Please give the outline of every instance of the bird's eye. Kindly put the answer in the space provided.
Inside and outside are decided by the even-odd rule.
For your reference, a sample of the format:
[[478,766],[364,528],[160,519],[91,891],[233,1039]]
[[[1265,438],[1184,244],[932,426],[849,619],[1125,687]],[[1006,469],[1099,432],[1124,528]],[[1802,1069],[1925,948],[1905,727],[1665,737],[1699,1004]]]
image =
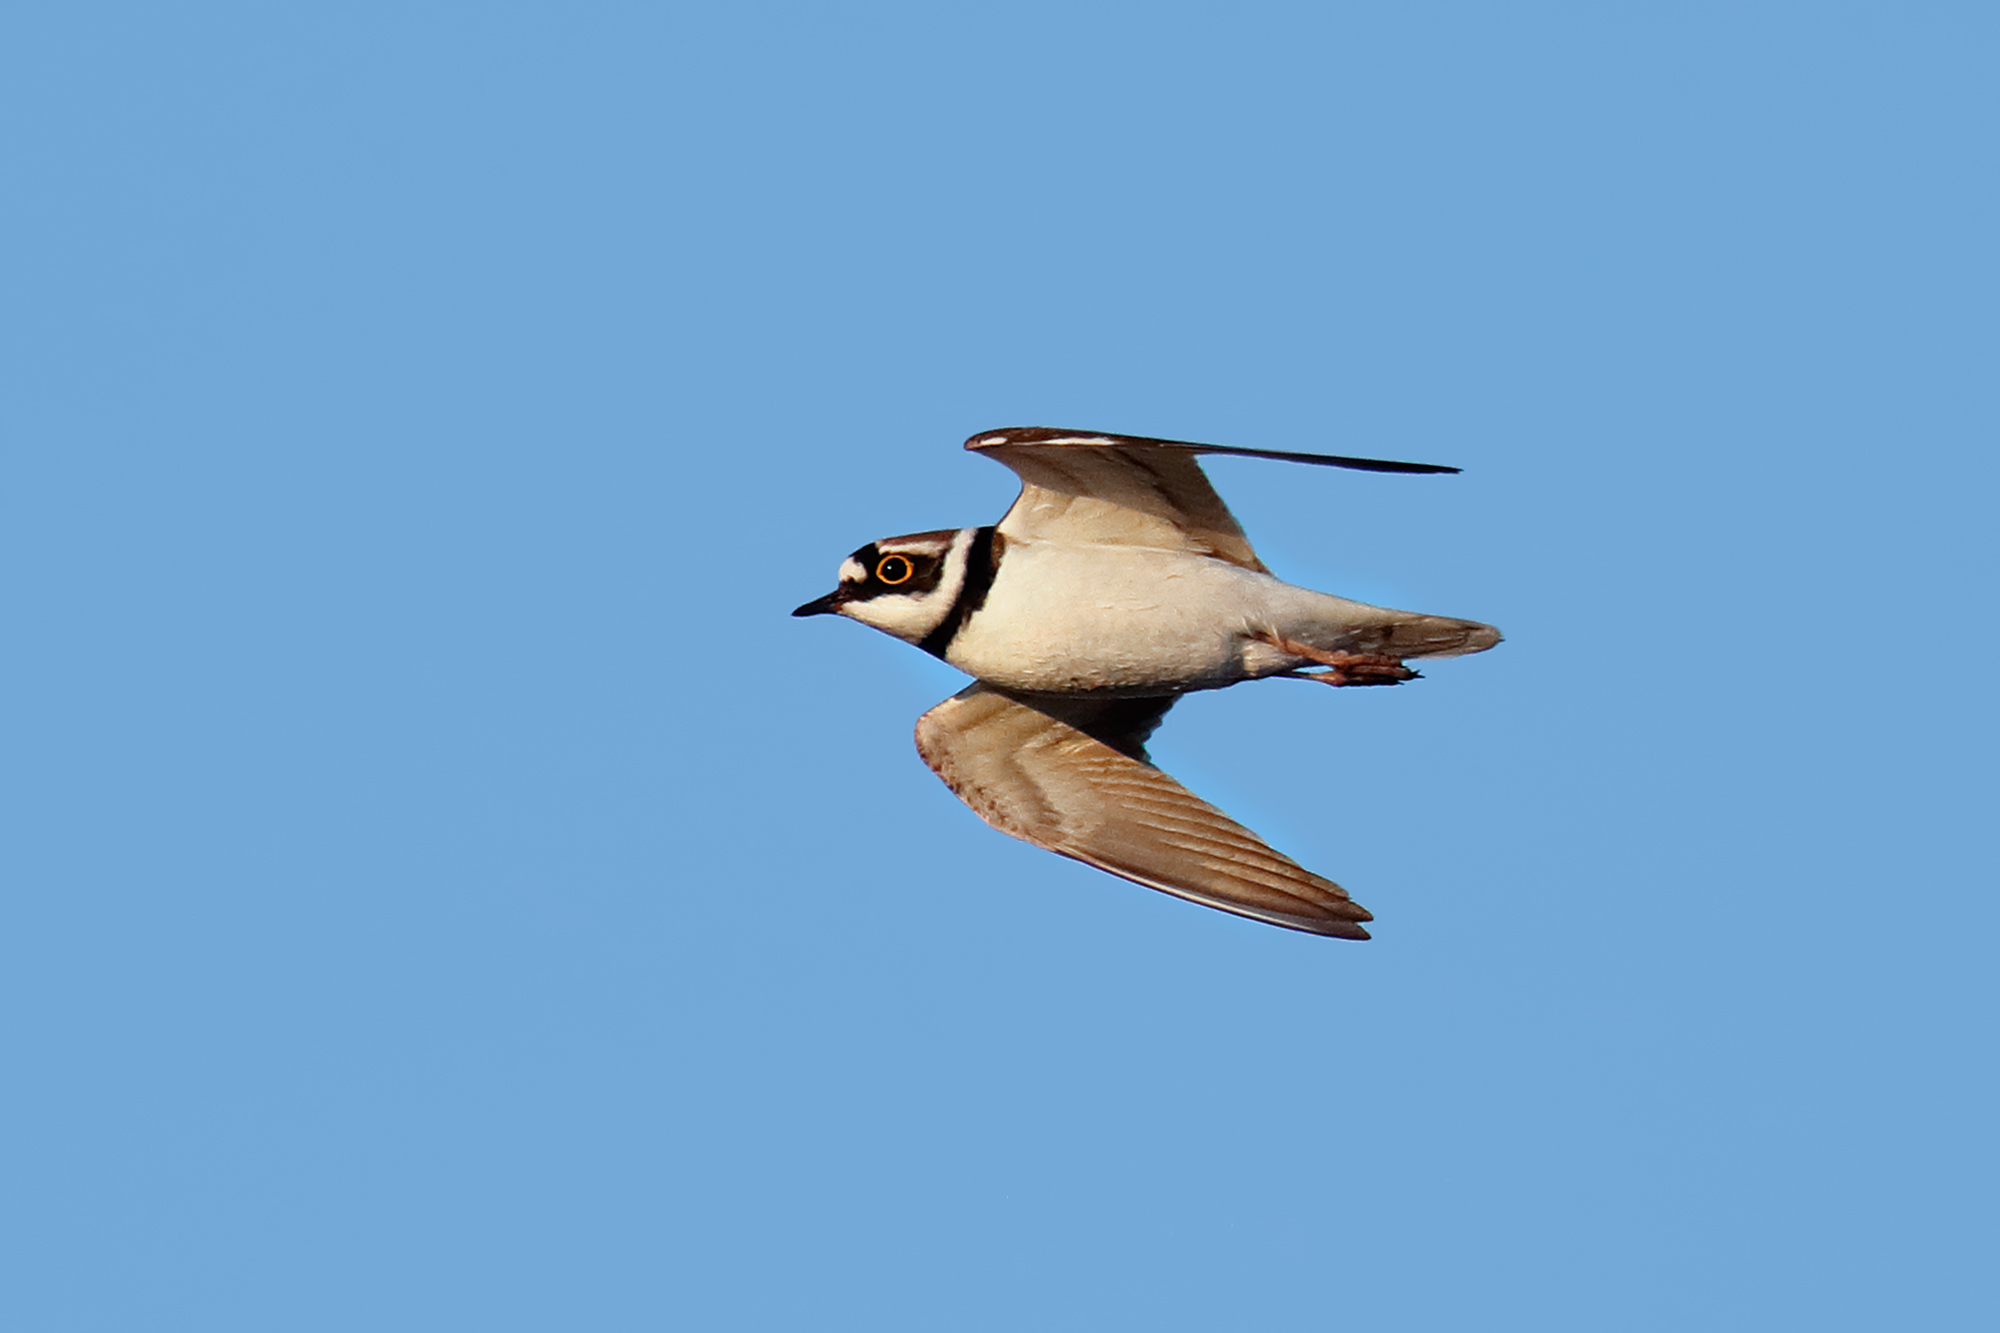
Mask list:
[[875,573],[879,581],[888,585],[898,585],[908,581],[914,573],[914,567],[908,559],[899,555],[891,555],[882,558],[876,566]]

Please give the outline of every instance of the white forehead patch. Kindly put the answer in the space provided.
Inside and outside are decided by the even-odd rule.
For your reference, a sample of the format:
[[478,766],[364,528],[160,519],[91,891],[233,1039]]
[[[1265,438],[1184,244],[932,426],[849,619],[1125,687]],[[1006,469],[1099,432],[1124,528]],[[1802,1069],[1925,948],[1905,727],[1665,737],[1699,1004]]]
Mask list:
[[838,574],[838,582],[863,582],[867,577],[867,572],[858,560],[850,556],[843,561]]

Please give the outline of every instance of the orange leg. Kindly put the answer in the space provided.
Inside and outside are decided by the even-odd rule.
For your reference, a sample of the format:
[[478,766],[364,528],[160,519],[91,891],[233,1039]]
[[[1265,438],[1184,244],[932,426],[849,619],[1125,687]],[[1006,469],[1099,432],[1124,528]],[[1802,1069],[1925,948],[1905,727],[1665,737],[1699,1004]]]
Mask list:
[[1290,677],[1316,681],[1335,686],[1392,685],[1419,678],[1420,674],[1393,657],[1321,649],[1274,634],[1259,636],[1285,653],[1322,664],[1330,669],[1319,672],[1297,670],[1281,673]]

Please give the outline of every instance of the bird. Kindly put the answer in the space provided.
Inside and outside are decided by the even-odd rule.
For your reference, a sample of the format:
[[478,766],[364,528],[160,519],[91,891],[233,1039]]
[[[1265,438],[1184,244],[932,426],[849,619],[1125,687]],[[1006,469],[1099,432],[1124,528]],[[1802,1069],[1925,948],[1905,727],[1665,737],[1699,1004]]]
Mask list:
[[838,615],[881,630],[959,668],[974,683],[921,715],[914,734],[920,757],[979,818],[1006,834],[1150,888],[1257,921],[1326,937],[1367,940],[1370,914],[1338,883],[1304,868],[1152,764],[1145,745],[1169,709],[1187,693],[1273,677],[1308,679],[1333,686],[1387,686],[1418,678],[1405,661],[1482,652],[1502,641],[1496,628],[1477,622],[1378,607],[1284,583],[1266,567],[1198,464],[1200,455],[1238,456],[1385,473],[1444,474],[1455,467],[1043,427],[1011,427],[974,434],[964,448],[1008,466],[1022,489],[998,523],[877,539],[844,558],[834,591],[797,607],[793,616]]

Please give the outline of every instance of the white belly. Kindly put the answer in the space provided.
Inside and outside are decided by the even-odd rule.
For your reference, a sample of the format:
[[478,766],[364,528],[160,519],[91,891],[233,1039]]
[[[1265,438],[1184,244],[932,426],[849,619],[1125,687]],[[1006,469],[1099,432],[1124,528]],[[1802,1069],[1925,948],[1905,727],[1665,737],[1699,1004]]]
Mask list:
[[1204,556],[1116,546],[1091,547],[1015,541],[1008,544],[985,604],[968,618],[948,650],[947,661],[980,679],[1013,689],[1050,692],[1100,691],[1141,694],[1215,688],[1289,669],[1300,662],[1256,638],[1350,603],[1287,585],[1272,577]]

